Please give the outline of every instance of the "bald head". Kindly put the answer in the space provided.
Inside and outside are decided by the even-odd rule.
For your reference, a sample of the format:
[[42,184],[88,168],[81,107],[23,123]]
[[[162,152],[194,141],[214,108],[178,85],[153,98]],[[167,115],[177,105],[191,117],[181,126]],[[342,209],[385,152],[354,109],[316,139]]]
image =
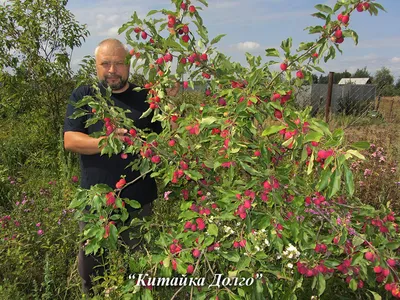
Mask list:
[[95,50],[95,57],[97,57],[99,51],[105,49],[121,49],[125,50],[126,54],[130,53],[129,52],[129,50],[127,46],[117,39],[111,38],[103,40],[99,43]]
[[97,75],[99,80],[104,87],[110,87],[114,93],[119,93],[125,91],[129,86],[128,82],[129,72],[129,64],[124,63],[129,52],[127,47],[118,40],[116,39],[106,39],[99,44],[95,50],[95,55]]

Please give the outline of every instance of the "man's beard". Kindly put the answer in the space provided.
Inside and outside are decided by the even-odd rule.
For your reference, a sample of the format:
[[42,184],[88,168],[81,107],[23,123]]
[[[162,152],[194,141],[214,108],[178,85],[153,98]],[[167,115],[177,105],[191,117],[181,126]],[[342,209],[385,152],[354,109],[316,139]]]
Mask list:
[[[122,76],[117,75],[113,75],[111,76],[105,76],[105,77],[102,81],[101,79],[101,83],[105,88],[109,87],[113,90],[118,90],[124,88],[128,81],[128,79],[123,80],[122,77]],[[109,84],[106,80],[110,78],[118,78],[119,80],[115,82]]]

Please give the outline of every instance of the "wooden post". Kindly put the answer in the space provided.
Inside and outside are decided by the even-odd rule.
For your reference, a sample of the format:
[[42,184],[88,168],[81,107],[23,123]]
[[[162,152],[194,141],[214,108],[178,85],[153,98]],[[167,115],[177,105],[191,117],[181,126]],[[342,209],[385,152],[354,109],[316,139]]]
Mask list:
[[326,105],[325,110],[325,120],[327,124],[329,121],[329,116],[331,104],[332,94],[333,90],[333,86],[334,72],[329,72],[328,85],[328,89]]
[[378,99],[376,110],[378,113],[379,109],[381,100],[381,94],[380,96],[379,94]]

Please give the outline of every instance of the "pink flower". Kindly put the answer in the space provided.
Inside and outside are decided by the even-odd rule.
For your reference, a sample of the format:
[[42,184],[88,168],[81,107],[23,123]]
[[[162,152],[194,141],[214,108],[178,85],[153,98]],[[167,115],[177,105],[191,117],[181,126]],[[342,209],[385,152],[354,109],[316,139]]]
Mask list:
[[36,224],[36,227],[40,227],[41,225],[40,221],[39,223]]
[[44,231],[42,230],[38,230],[37,233],[39,235],[43,235],[44,233]]
[[20,203],[18,200],[15,204],[16,204],[17,207],[18,205],[19,207]]
[[71,177],[71,179],[73,183],[77,183],[78,181],[78,176],[75,175]]
[[381,156],[379,160],[381,162],[387,161],[386,160],[384,156],[383,156]]
[[364,174],[364,176],[367,176],[372,174],[372,171],[369,169],[365,169]]
[[169,194],[173,193],[171,192],[173,191],[167,191],[165,192],[164,193],[164,198],[165,200],[169,200]]

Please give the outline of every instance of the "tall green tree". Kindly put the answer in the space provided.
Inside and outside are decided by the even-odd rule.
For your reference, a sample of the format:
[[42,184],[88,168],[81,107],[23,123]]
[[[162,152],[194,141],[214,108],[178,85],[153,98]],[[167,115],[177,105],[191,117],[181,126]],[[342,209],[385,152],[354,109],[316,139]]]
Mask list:
[[369,78],[371,81],[372,83],[373,79],[373,78],[367,69],[366,65],[365,67],[361,69],[357,69],[354,74],[352,74],[351,78]]
[[54,131],[58,132],[62,123],[62,117],[68,95],[73,87],[72,72],[70,63],[73,50],[81,44],[89,34],[86,26],[78,23],[73,15],[66,7],[67,1],[51,0],[8,0],[0,9],[0,60],[0,80],[3,86],[0,93],[1,106],[11,118],[29,112],[34,112],[47,117]]
[[394,78],[389,69],[385,67],[383,67],[375,73],[374,82],[377,88],[378,93],[383,96],[392,96],[394,93],[394,85],[393,87],[394,82]]

